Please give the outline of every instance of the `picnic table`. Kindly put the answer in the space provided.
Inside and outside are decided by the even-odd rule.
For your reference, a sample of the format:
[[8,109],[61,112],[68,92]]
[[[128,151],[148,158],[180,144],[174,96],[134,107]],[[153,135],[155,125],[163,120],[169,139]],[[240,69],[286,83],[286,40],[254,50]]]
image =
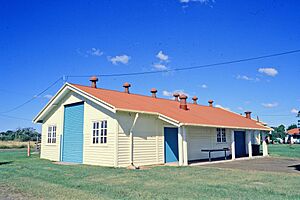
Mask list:
[[211,162],[211,153],[213,152],[217,152],[224,151],[225,159],[226,160],[227,160],[227,156],[226,152],[229,151],[229,148],[223,148],[221,149],[203,149],[200,151],[204,152],[208,152],[209,154],[209,162]]

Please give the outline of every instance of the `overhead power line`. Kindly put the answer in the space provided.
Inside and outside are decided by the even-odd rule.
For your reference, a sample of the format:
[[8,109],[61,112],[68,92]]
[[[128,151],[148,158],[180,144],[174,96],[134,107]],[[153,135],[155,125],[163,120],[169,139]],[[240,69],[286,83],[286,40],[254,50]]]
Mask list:
[[14,119],[28,121],[32,122],[32,120],[30,119],[18,117],[8,115],[0,114],[0,117],[9,118],[10,119]]
[[36,95],[29,99],[23,103],[17,106],[5,111],[1,112],[0,113],[0,114],[7,113],[14,111],[20,108],[29,103],[41,95],[47,91],[55,85],[61,80],[64,78],[62,77],[61,77],[58,79],[42,91],[40,92]]
[[[289,51],[288,51],[272,54],[265,55],[254,57],[247,58],[235,60],[228,61],[215,63],[209,64],[199,65],[195,66],[178,68],[162,70],[158,71],[149,71],[139,72],[125,73],[105,74],[101,74],[95,76],[106,77],[113,77],[130,76],[143,75],[154,74],[170,72],[179,71],[192,70],[194,69],[209,68],[224,65],[238,63],[246,62],[255,60],[259,60],[268,58],[281,56],[290,54],[299,53],[300,53],[300,49],[297,50]],[[84,77],[89,77],[95,75],[96,74],[91,75],[70,75],[66,77],[75,77],[73,78],[79,77],[77,78]]]
[[295,115],[291,114],[273,114],[275,115],[269,114],[271,115],[261,115],[259,116],[272,117],[297,117]]

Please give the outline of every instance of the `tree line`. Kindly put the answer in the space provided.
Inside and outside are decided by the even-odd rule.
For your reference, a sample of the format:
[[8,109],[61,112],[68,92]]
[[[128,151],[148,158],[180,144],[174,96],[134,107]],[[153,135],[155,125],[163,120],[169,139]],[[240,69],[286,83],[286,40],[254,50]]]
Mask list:
[[274,140],[276,140],[274,139],[279,138],[284,139],[286,137],[287,133],[287,131],[292,129],[297,128],[297,125],[295,124],[293,124],[287,127],[287,128],[283,125],[281,125],[277,127],[272,127],[274,130],[270,136],[271,138],[269,139]]
[[34,129],[34,128],[29,127],[27,128],[19,128],[14,131],[10,130],[4,132],[0,132],[0,141],[35,141],[40,140],[41,134]]

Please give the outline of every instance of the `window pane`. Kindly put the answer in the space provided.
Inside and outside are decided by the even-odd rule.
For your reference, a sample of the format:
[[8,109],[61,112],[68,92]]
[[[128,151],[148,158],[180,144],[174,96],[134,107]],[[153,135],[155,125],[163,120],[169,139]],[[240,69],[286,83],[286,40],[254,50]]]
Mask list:
[[103,136],[103,131],[105,130],[101,129],[101,136]]
[[221,142],[221,138],[217,138],[217,142]]
[[104,129],[104,136],[108,135],[107,134],[107,129]]
[[95,144],[95,137],[93,137],[93,144]]
[[99,136],[99,130],[96,131],[96,136]]
[[222,142],[226,142],[226,137],[223,137],[222,140]]
[[97,136],[96,138],[96,144],[100,143],[99,142],[99,138]]
[[107,137],[104,137],[104,143],[107,143]]

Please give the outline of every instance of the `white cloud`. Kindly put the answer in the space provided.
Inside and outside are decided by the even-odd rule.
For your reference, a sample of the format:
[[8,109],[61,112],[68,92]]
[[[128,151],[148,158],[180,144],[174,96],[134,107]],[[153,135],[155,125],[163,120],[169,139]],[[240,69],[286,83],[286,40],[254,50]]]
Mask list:
[[299,110],[298,110],[295,108],[294,107],[291,111],[291,113],[296,114],[298,114]]
[[240,80],[253,81],[257,82],[261,80],[260,79],[256,77],[257,78],[253,78],[245,75],[238,75],[237,74],[236,79]]
[[125,55],[116,56],[108,59],[113,63],[111,64],[117,65],[118,63],[127,64],[131,58],[130,56],[123,54]]
[[202,83],[201,88],[205,89],[209,87],[205,84],[203,84]]
[[245,108],[241,107],[236,108],[241,111],[244,111],[244,109]]
[[187,96],[188,96],[190,95],[183,90],[178,90],[170,91],[164,90],[163,92],[163,96],[169,97],[173,97],[173,94],[176,93],[181,94],[179,95],[183,94]]
[[220,108],[227,110],[230,110],[230,108],[223,107],[222,105],[218,104],[216,105],[215,106],[215,107]]
[[166,65],[161,63],[157,63],[153,64],[153,67],[158,70],[167,70],[168,69]]
[[161,51],[160,50],[156,56],[160,61],[168,62],[169,60],[169,56],[165,54]]
[[278,74],[278,71],[274,68],[259,68],[258,71],[259,72],[266,75],[274,77]]
[[278,106],[279,104],[276,102],[272,103],[262,103],[262,106],[266,108],[274,108]]
[[197,2],[202,4],[215,3],[215,0],[179,0],[180,3],[185,3],[186,4],[192,2]]
[[95,48],[91,48],[91,49],[87,51],[87,54],[94,56],[102,56],[103,54],[103,52],[99,49]]
[[54,96],[50,94],[45,94],[47,95],[42,96],[47,99],[50,99]]

